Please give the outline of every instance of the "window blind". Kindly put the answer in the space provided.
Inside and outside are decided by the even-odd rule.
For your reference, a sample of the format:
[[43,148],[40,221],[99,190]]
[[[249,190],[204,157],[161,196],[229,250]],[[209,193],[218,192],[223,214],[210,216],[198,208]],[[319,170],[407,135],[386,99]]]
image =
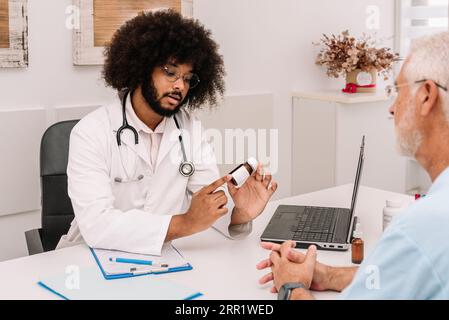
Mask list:
[[400,12],[399,16],[400,44],[400,51],[401,55],[405,55],[409,51],[410,44],[413,39],[421,36],[448,30],[449,28],[448,20],[449,6],[449,0],[398,0],[398,5]]

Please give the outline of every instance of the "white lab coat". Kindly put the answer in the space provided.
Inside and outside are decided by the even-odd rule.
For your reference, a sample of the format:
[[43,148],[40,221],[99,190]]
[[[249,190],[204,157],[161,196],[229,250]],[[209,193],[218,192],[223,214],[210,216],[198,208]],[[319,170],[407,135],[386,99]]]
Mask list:
[[[219,178],[219,173],[212,148],[203,138],[192,136],[193,123],[200,120],[183,110],[175,116],[184,132],[184,141],[188,160],[194,162],[196,171],[189,179],[179,174],[179,165],[182,160],[181,146],[178,139],[179,133],[172,116],[167,119],[157,158],[155,173],[151,170],[148,151],[142,143],[134,145],[134,136],[126,129],[122,135],[121,152],[116,139],[116,131],[122,124],[122,107],[118,98],[115,103],[100,108],[86,116],[73,128],[70,139],[68,170],[68,192],[72,201],[75,217],[67,234],[63,236],[57,249],[85,242],[91,247],[118,250],[144,254],[160,254],[172,215],[185,213],[190,206],[191,194]],[[251,232],[252,223],[229,228],[233,205],[231,197],[227,193],[229,213],[215,222],[214,227],[224,235],[230,238],[242,238]],[[127,108],[127,118],[130,125],[136,127],[131,118],[128,103]],[[115,182],[116,178],[122,179],[123,183]],[[138,175],[144,175],[143,179],[137,180]]]

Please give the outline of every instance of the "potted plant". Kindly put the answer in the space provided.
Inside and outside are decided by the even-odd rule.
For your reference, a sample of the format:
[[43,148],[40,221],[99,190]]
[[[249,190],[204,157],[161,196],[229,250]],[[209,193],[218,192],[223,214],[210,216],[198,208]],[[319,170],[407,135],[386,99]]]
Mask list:
[[320,51],[316,60],[316,64],[327,68],[327,76],[337,78],[340,76],[346,77],[346,86],[342,91],[347,93],[366,92],[376,92],[377,75],[382,75],[386,81],[392,68],[393,62],[400,58],[398,54],[391,52],[391,49],[386,47],[376,48],[376,41],[369,36],[364,35],[361,39],[357,39],[351,36],[347,30],[337,36],[333,34],[329,36],[324,34],[319,43],[315,44],[323,46]]

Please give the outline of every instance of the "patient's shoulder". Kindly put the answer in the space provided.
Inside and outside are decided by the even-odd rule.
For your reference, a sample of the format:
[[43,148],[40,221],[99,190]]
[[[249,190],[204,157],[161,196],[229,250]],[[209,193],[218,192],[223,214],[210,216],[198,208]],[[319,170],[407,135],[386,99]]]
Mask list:
[[401,214],[395,222],[394,227],[400,230],[419,246],[426,250],[431,250],[432,247],[437,245],[448,250],[449,250],[449,237],[447,237],[447,230],[449,230],[449,207],[447,204],[449,197],[449,188],[448,191],[444,190],[431,194],[415,202]]

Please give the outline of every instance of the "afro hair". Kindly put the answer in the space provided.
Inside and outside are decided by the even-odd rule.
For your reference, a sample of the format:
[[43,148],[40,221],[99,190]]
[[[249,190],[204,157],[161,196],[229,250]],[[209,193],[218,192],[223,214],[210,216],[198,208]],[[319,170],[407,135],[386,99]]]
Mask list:
[[216,105],[218,98],[223,96],[225,88],[224,81],[224,65],[222,56],[218,52],[218,46],[211,36],[211,32],[196,20],[185,18],[173,9],[142,13],[128,21],[116,31],[110,43],[105,49],[105,60],[103,75],[106,84],[120,91],[124,89],[134,90],[142,84],[145,78],[150,76],[155,67],[162,66],[172,59],[180,64],[188,63],[193,65],[193,72],[199,76],[200,82],[195,88],[189,91],[186,97],[190,109],[200,108],[204,103],[212,106]]

